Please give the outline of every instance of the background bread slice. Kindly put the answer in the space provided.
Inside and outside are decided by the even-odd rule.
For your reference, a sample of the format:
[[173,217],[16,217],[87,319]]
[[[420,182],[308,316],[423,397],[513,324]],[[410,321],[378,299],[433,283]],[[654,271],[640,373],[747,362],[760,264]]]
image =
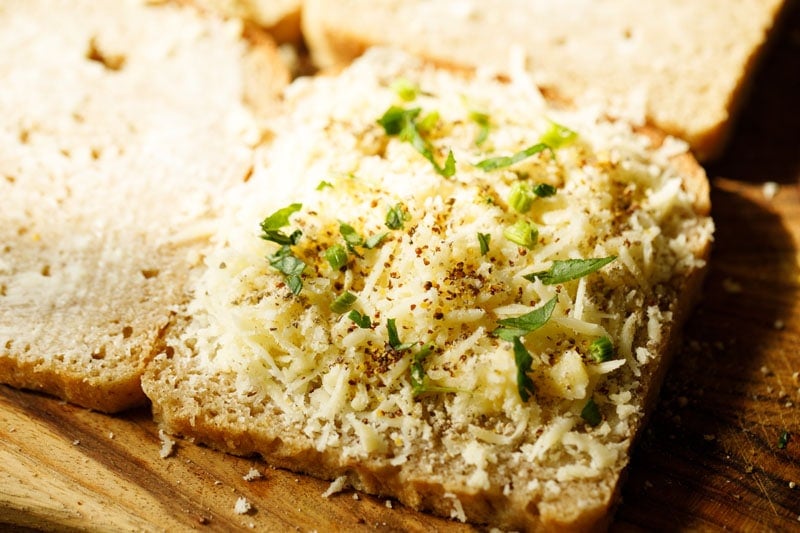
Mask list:
[[[653,402],[693,298],[698,294],[711,240],[707,180],[683,143],[652,132],[635,135],[627,124],[605,120],[598,110],[560,112],[546,107],[529,81],[521,77],[505,84],[487,79],[466,79],[387,50],[374,50],[337,76],[298,81],[288,90],[288,112],[272,125],[278,135],[251,180],[236,191],[203,275],[197,282],[193,301],[178,314],[183,326],[171,330],[165,351],[149,365],[142,384],[152,402],[155,417],[166,430],[235,454],[260,454],[271,464],[329,479],[342,477],[348,485],[442,515],[513,529],[560,528],[593,529],[610,517],[633,440]],[[506,203],[504,196],[493,197],[493,186],[517,180],[517,171],[558,181],[560,173],[537,175],[549,160],[486,176],[485,198],[465,201],[456,182],[476,171],[470,162],[530,141],[548,120],[573,120],[583,139],[574,152],[557,152],[555,158],[606,169],[639,165],[665,174],[675,202],[653,192],[670,206],[659,232],[676,246],[657,245],[661,255],[650,288],[631,279],[621,261],[605,281],[609,294],[594,295],[616,303],[605,311],[630,324],[613,334],[619,349],[618,373],[599,380],[593,393],[603,407],[605,422],[593,431],[577,418],[585,399],[567,376],[562,390],[547,363],[536,372],[537,397],[530,404],[520,403],[514,382],[513,357],[506,346],[455,317],[461,308],[433,314],[440,301],[401,306],[402,286],[460,282],[472,262],[481,261],[474,233],[469,229],[470,251],[446,264],[457,270],[427,279],[400,265],[420,265],[449,253],[447,245],[429,255],[423,235],[450,204],[463,220],[442,221],[438,231],[459,232],[475,211]],[[350,204],[346,192],[362,181],[401,190],[411,217],[403,235],[391,233],[380,250],[360,250],[375,263],[360,274],[352,264],[347,271],[384,280],[374,293],[360,288],[358,310],[369,315],[374,324],[364,335],[378,335],[374,360],[357,349],[331,348],[335,335],[359,335],[359,329],[329,311],[330,299],[343,288],[327,284],[328,268],[319,255],[330,244],[313,214],[297,219],[312,247],[297,253],[310,264],[301,295],[294,297],[264,257],[274,250],[258,236],[258,223],[275,209],[296,200],[295,193],[343,195],[304,206],[317,215],[333,206],[334,218],[363,225],[364,236],[381,231],[387,198],[364,196],[361,211]],[[429,327],[432,337],[452,326],[468,339],[490,346],[483,354],[475,350],[435,368],[441,385],[473,391],[471,382],[489,375],[474,393],[433,394],[411,401],[406,357],[386,364],[399,370],[393,379],[368,369],[390,351],[381,335],[390,316],[397,316],[402,341],[413,341]],[[387,138],[375,121],[391,104],[441,113],[431,134],[433,159],[443,161],[448,147],[456,154],[456,175],[444,179],[411,144]],[[521,264],[539,252],[520,250],[501,236],[502,227],[487,227],[495,268],[502,269],[504,256]],[[356,402],[379,403],[395,389],[378,385],[376,374],[397,385],[396,411],[354,411]],[[475,108],[484,110],[493,124],[485,148],[473,146],[479,127],[466,117]],[[477,292],[512,299],[527,288],[508,276],[495,291],[489,281]],[[542,247],[569,239],[570,227],[586,216],[580,209],[556,238],[543,238]],[[392,88],[397,81],[418,90],[413,102],[405,104]],[[570,447],[593,442],[610,455],[577,452]],[[502,407],[484,418],[485,401],[503,397]],[[459,363],[481,362],[472,375],[457,374]],[[353,390],[361,381],[374,385],[366,400]],[[553,361],[567,360],[566,352],[551,346]],[[621,190],[604,197],[623,202],[626,194]],[[523,424],[515,424],[517,414],[533,417]],[[447,383],[450,370],[464,381]],[[398,419],[395,429],[381,426]],[[588,199],[571,195],[565,202]],[[562,296],[577,290],[565,286]],[[434,222],[418,222],[429,214]],[[634,200],[626,209],[639,210]]]
[[266,30],[279,42],[288,42],[298,44],[301,40],[301,25],[300,20],[302,0],[185,0],[196,5],[217,12],[226,16],[235,17],[248,21]]
[[744,93],[770,31],[785,1],[777,0],[650,1],[616,0],[609,2],[574,0],[557,2],[508,0],[489,4],[478,2],[374,0],[306,0],[303,9],[304,35],[318,66],[325,67],[348,62],[373,44],[395,45],[441,63],[471,67],[489,67],[508,74],[510,50],[515,47],[524,54],[537,83],[555,96],[575,101],[598,98],[614,107],[627,106],[646,113],[650,120],[665,132],[688,140],[700,160],[712,159],[721,152]]
[[146,362],[161,346],[162,336],[183,294],[189,268],[200,259],[220,192],[246,178],[252,166],[252,145],[261,139],[255,117],[270,111],[288,77],[268,37],[257,43],[243,38],[241,24],[200,15],[190,9],[135,1],[95,2],[90,0],[30,1],[5,1],[0,7],[0,68],[5,82],[0,97],[0,243],[0,381],[18,387],[40,390],[97,410],[112,412],[145,402],[139,379]]

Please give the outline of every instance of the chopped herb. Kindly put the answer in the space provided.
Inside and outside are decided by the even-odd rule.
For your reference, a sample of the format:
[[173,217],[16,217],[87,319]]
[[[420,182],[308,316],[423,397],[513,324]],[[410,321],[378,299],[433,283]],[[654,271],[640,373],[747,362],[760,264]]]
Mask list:
[[[451,177],[455,172],[455,160],[451,149],[449,152],[444,166],[440,166],[435,160],[432,147],[428,141],[422,137],[416,120],[422,109],[418,108],[405,109],[392,105],[377,122],[383,127],[386,134],[390,136],[399,136],[400,140],[408,142],[432,164],[437,173],[445,177]],[[431,114],[422,119],[426,122],[425,126],[429,126]]]
[[368,329],[372,327],[372,323],[369,316],[360,313],[356,310],[351,310],[348,316],[356,325],[363,329]]
[[539,183],[534,186],[532,190],[535,195],[542,198],[551,196],[555,195],[557,191],[555,187],[549,184],[545,183]]
[[323,180],[321,181],[320,181],[316,188],[317,191],[320,191],[326,188],[333,188],[333,186],[330,182]]
[[388,235],[388,231],[383,233],[373,235],[364,240],[364,247],[368,249],[372,249],[379,245],[386,237]]
[[438,112],[434,110],[430,112],[420,119],[417,123],[417,129],[422,133],[427,133],[431,131],[435,128],[439,121],[440,116]]
[[388,209],[385,220],[385,225],[390,229],[396,230],[403,228],[405,221],[409,220],[410,215],[405,207],[402,203],[398,203]]
[[613,345],[611,341],[608,337],[600,337],[592,342],[589,347],[589,354],[595,362],[600,363],[611,360],[613,357]]
[[418,86],[406,78],[397,78],[391,85],[391,89],[403,100],[409,102],[415,100],[420,91]]
[[399,352],[407,350],[412,347],[413,347],[415,343],[402,343],[400,342],[394,318],[389,318],[391,319],[387,319],[387,329],[390,347],[394,350]]
[[535,196],[530,186],[524,182],[518,181],[513,184],[513,185],[509,194],[508,203],[514,210],[520,213],[527,213],[530,209],[533,203]]
[[597,426],[602,421],[602,417],[598,407],[592,398],[590,398],[583,408],[581,412],[581,416],[589,425],[593,426]]
[[596,271],[615,260],[617,256],[610,256],[603,258],[559,260],[555,260],[549,270],[533,273],[523,276],[526,280],[533,281],[538,278],[546,285],[552,285],[580,278]]
[[490,158],[478,162],[475,166],[487,172],[508,167],[536,154],[550,148],[547,144],[540,143],[531,146],[510,156],[502,156]]
[[557,149],[572,142],[577,136],[576,132],[562,125],[552,122],[549,128],[540,138],[540,142],[545,144],[553,149]]
[[505,238],[514,243],[529,249],[534,248],[538,240],[538,229],[532,224],[524,220],[518,220],[516,223],[504,229],[503,234]]
[[778,448],[781,449],[785,449],[790,439],[790,435],[788,431],[784,430],[783,430],[779,436],[778,441]]
[[491,238],[491,235],[487,233],[483,233],[477,232],[477,236],[480,248],[480,251],[482,256],[486,255],[489,251],[489,247]]
[[354,247],[361,246],[365,243],[363,239],[352,226],[346,223],[340,222],[339,230],[346,243],[348,250],[352,252]]
[[305,268],[305,263],[293,255],[289,245],[283,245],[280,249],[269,257],[269,261],[272,266],[285,275],[287,284],[292,292],[296,295],[302,290],[302,282],[301,275]]
[[438,393],[459,392],[459,389],[435,386],[430,385],[428,376],[426,374],[423,364],[426,357],[433,351],[433,344],[425,344],[414,355],[410,368],[412,391],[414,397],[428,393]]
[[332,303],[330,307],[331,311],[338,314],[341,314],[349,310],[352,305],[354,304],[358,297],[352,293],[348,291],[346,291],[338,296]]
[[347,264],[347,252],[344,246],[336,244],[327,249],[325,252],[325,257],[333,270],[338,270]]
[[517,368],[517,386],[519,395],[523,402],[527,402],[531,395],[535,393],[535,387],[533,382],[527,372],[530,372],[533,360],[530,354],[525,347],[517,335],[513,339],[515,361]]
[[500,327],[492,332],[496,336],[504,340],[511,341],[515,338],[522,337],[543,326],[550,318],[555,308],[557,301],[557,297],[554,297],[540,307],[524,315],[498,320]]
[[298,203],[297,202],[278,210],[263,220],[260,225],[263,233],[260,238],[282,245],[294,245],[302,234],[301,230],[297,230],[288,236],[280,230],[289,223],[289,217],[302,208],[302,204]]
[[477,111],[469,111],[469,119],[476,123],[479,127],[479,131],[475,138],[474,142],[476,146],[481,146],[487,139],[489,134],[490,122],[489,115],[485,113]]

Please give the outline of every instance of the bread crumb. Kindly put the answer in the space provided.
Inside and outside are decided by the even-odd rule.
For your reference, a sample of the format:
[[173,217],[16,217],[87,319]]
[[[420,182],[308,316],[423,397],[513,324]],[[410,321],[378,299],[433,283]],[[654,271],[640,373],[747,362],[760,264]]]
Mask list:
[[164,429],[159,429],[159,438],[162,444],[159,454],[162,459],[166,458],[173,454],[175,445],[175,441],[168,436],[163,430]]
[[72,441],[72,444],[76,446],[80,444],[80,440],[78,439],[76,439]]
[[774,321],[773,325],[774,329],[779,330],[783,330],[785,327],[785,322],[782,320],[778,319]]
[[768,376],[772,374],[771,370],[766,366],[762,366],[760,369],[760,371],[764,376]]
[[360,499],[358,493],[356,492],[354,492],[352,497],[354,498],[352,499],[358,501]]
[[392,509],[393,507],[392,501],[390,500],[386,500],[385,503],[385,507],[389,508],[387,509]]
[[713,434],[705,434],[703,437],[705,441],[714,441],[716,438],[717,437]]
[[750,473],[752,473],[754,469],[753,466],[749,465],[745,468],[745,472],[749,474]]
[[218,480],[215,480],[214,483],[215,487],[216,486],[222,485],[222,482]]
[[443,495],[445,498],[449,498],[453,500],[453,507],[450,512],[450,517],[458,520],[463,523],[467,522],[466,521],[466,516],[462,505],[460,501],[456,495],[448,492]]
[[332,482],[326,491],[322,493],[323,498],[328,498],[332,495],[342,491],[346,487],[347,476],[339,476]]
[[789,488],[792,489],[796,488],[796,483],[794,481],[790,481],[788,484]]
[[769,200],[773,199],[777,195],[779,191],[780,187],[778,183],[772,181],[768,181],[763,184],[762,189],[762,193],[765,198]]
[[244,480],[249,482],[258,479],[262,478],[263,476],[261,472],[255,468],[250,468],[250,470],[243,477]]
[[742,292],[742,287],[740,283],[736,281],[731,278],[725,278],[722,283],[723,289],[728,293],[734,294]]
[[109,432],[108,437],[109,439],[113,439],[115,438],[115,434],[113,432]]
[[234,508],[234,512],[237,514],[244,515],[251,511],[252,507],[251,503],[244,497],[239,497],[236,501]]
[[800,383],[800,372],[794,372],[792,375],[793,380],[797,383]]

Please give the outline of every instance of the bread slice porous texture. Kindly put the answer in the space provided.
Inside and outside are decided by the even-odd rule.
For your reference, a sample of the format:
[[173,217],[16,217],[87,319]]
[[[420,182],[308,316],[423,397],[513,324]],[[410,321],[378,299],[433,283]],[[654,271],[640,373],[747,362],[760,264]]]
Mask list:
[[633,441],[650,408],[694,298],[698,295],[713,233],[706,178],[683,142],[605,115],[601,108],[559,109],[549,106],[527,76],[503,82],[491,76],[455,74],[391,49],[373,49],[337,75],[295,80],[286,93],[286,113],[271,123],[278,132],[249,181],[232,191],[204,272],[195,281],[192,301],[177,313],[184,326],[168,333],[165,350],[149,365],[142,382],[162,429],[235,454],[260,454],[270,464],[332,480],[446,517],[510,529],[594,529],[608,522]]
[[572,101],[600,100],[605,106],[635,108],[662,130],[688,141],[699,159],[708,161],[721,153],[766,41],[786,0],[658,0],[643,2],[636,0],[588,1],[502,0],[490,3],[468,0],[459,3],[448,0],[306,0],[303,9],[303,30],[314,59],[321,68],[348,62],[372,45],[393,45],[444,64],[482,68],[489,67],[508,75],[513,55],[520,56],[540,87],[561,98]]
[[298,44],[302,40],[301,31],[301,10],[302,0],[184,0],[204,9],[208,9],[226,16],[235,17],[254,24],[268,32],[279,42],[285,42]]
[[268,37],[258,42],[244,38],[241,23],[213,18],[173,4],[155,5],[141,1],[96,2],[89,0],[12,0],[0,4],[0,70],[5,81],[0,96],[0,267],[0,382],[45,392],[99,411],[113,412],[147,402],[139,382],[145,364],[162,346],[162,338],[178,304],[186,299],[185,284],[191,267],[200,263],[221,192],[246,178],[252,166],[253,147],[261,138],[257,120],[272,111],[289,77]]

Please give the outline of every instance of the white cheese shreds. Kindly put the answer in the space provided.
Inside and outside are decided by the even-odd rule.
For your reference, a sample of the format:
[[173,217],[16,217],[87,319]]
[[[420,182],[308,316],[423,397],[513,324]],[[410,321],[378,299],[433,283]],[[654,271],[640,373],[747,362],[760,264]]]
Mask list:
[[336,478],[322,494],[322,497],[327,498],[344,490],[346,486],[347,482],[346,476],[341,476]]
[[263,475],[260,471],[255,468],[251,468],[243,477],[244,480],[249,482],[255,480],[260,479],[264,476]]
[[246,514],[250,512],[252,508],[252,504],[244,497],[239,497],[236,501],[234,507],[234,512],[237,514],[242,515]]
[[166,459],[174,453],[176,442],[165,433],[163,429],[159,429],[159,438],[161,443],[161,447],[159,451],[159,455],[162,459]]

